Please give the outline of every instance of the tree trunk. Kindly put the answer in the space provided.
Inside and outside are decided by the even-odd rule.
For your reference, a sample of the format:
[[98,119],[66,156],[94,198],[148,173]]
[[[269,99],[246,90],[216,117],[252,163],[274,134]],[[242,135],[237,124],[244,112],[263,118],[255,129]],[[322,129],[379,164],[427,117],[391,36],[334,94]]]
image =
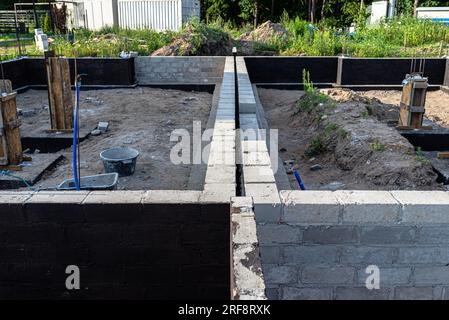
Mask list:
[[413,11],[414,9],[413,13],[414,17],[417,17],[417,9],[419,5],[419,0],[414,0],[414,6]]
[[310,19],[312,23],[315,23],[315,18],[316,4],[316,0],[311,0],[311,10]]
[[259,7],[259,1],[257,0],[255,2],[254,22],[254,28],[257,28],[258,24]]
[[275,9],[275,2],[277,1],[273,0],[272,0],[271,5],[271,13],[272,19],[274,19]]
[[324,19],[324,13],[326,2],[326,0],[323,0],[321,11],[321,19]]
[[309,0],[308,3],[308,20],[310,23],[311,19],[311,4],[312,0]]

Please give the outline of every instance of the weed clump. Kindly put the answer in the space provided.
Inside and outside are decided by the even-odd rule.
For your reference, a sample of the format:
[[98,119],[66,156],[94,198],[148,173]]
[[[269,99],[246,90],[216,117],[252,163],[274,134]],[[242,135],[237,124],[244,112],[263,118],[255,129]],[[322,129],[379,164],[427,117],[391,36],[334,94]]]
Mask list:
[[[327,108],[333,107],[334,105],[331,100],[328,96],[322,93],[316,88],[310,80],[310,74],[308,70],[303,69],[302,80],[303,78],[304,95],[297,103],[298,112],[305,112],[310,113],[315,112],[318,114]],[[321,119],[322,117],[317,118]]]
[[375,152],[380,152],[385,151],[386,148],[384,144],[377,140],[374,141],[374,142],[370,144],[371,150]]
[[423,164],[428,164],[431,162],[426,158],[424,156],[421,147],[417,147],[415,153],[415,160]]

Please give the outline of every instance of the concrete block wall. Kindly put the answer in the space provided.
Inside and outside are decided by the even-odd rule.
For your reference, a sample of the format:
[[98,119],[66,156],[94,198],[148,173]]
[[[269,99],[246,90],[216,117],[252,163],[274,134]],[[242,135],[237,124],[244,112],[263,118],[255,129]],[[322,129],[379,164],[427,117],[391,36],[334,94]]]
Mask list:
[[[7,299],[155,299],[228,299],[230,295],[230,268],[229,263],[230,241],[230,201],[224,203],[203,201],[201,191],[154,191],[61,192],[0,192],[0,299]],[[80,290],[66,290],[65,281],[68,276],[65,272],[67,265],[77,265],[80,270]]]
[[240,158],[242,162],[245,195],[253,198],[254,204],[254,209],[258,217],[268,220],[277,220],[280,213],[280,202],[278,190],[276,185],[271,163],[270,155],[268,152],[265,136],[261,131],[257,115],[256,102],[253,90],[246,66],[245,61],[243,57],[237,57],[237,67],[239,88],[240,128]]
[[[258,234],[267,298],[272,299],[449,299],[449,192],[433,191],[281,191],[282,209],[277,219],[267,219],[264,215],[260,216],[255,212],[258,225]],[[376,265],[380,272],[380,289],[368,290],[364,284],[369,274],[365,270],[371,265]]]
[[234,66],[232,57],[227,57],[222,74],[222,79],[212,138],[210,145],[209,155],[204,187],[204,198],[207,200],[229,202],[231,197],[236,195],[236,175],[235,152],[235,103]]
[[204,56],[204,57],[197,56],[185,57],[178,56],[174,57],[158,57],[140,56],[135,59],[135,69],[137,81],[139,85],[164,84],[214,84],[222,81],[225,57]]

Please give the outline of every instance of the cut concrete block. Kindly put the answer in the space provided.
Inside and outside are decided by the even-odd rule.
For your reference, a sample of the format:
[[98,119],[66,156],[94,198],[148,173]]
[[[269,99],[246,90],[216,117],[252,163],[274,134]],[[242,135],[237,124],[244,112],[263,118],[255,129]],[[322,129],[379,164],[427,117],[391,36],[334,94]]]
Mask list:
[[244,166],[243,169],[244,180],[246,184],[255,183],[276,183],[275,178],[272,169],[268,166]]
[[227,150],[225,149],[221,150],[217,150],[217,148],[211,148],[211,152],[209,154],[208,163],[207,161],[208,166],[229,166],[233,167],[235,163],[235,151],[233,150]]
[[210,165],[212,166],[208,166],[206,173],[205,182],[207,184],[212,183],[235,184],[236,178],[236,171],[235,166],[227,165]]
[[392,195],[398,200],[402,207],[402,223],[419,224],[430,224],[449,223],[449,192],[441,191],[391,191]]
[[254,216],[243,215],[237,214],[232,214],[232,242],[235,244],[252,244],[257,245],[258,241],[256,224]]
[[284,213],[283,220],[288,223],[322,223],[326,224],[331,223],[338,223],[341,210],[341,207],[335,194],[330,191],[281,191],[280,194],[281,199],[284,205]]
[[248,141],[241,141],[242,148],[242,152],[268,152],[267,145],[265,140],[250,140]]
[[82,203],[85,198],[92,192],[86,191],[40,191],[33,194],[30,198],[26,200],[26,203],[60,203],[67,204],[71,203],[78,204]]
[[254,216],[253,207],[253,201],[252,197],[233,197],[231,200],[231,212],[232,214],[237,213]]
[[35,192],[27,191],[0,191],[0,203],[5,204],[21,204],[27,201],[34,193]]
[[270,155],[266,152],[249,152],[247,153],[243,153],[243,165],[246,166],[268,166],[268,168],[271,164]]
[[387,191],[348,191],[342,190],[334,193],[338,200],[343,206],[343,223],[393,223],[398,221],[400,212],[400,203]]
[[235,184],[208,183],[206,183],[200,197],[199,201],[203,203],[229,203],[232,197],[236,197],[236,189]]
[[276,184],[272,183],[273,184],[245,184],[245,191],[247,196],[253,197],[254,205],[254,209],[256,217],[257,222],[278,222],[281,217],[281,204],[278,193],[277,189]]
[[146,191],[92,191],[84,198],[83,204],[116,204],[137,203],[141,203],[143,197]]
[[[142,197],[142,203],[145,204],[159,203],[180,204],[193,204],[198,202],[202,193],[201,191],[185,190],[149,190],[151,191],[146,191]],[[137,193],[135,197],[138,197]]]

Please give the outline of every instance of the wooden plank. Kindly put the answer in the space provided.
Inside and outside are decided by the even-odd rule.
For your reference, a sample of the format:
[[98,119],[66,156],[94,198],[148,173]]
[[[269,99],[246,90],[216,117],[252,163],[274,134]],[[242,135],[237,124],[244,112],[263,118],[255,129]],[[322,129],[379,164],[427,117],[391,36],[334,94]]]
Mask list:
[[61,69],[62,87],[63,103],[64,117],[65,123],[64,130],[69,130],[73,128],[73,107],[71,85],[70,69],[68,60],[64,58],[59,59]]
[[62,87],[62,81],[60,64],[57,58],[50,58],[52,71],[52,80],[53,94],[55,106],[56,118],[56,123],[57,129],[65,129],[64,108],[63,104]]
[[4,130],[5,134],[7,147],[8,161],[9,165],[18,165],[23,161],[22,154],[22,147],[20,135],[20,122],[17,116],[16,97],[17,93],[9,93],[7,97],[2,97],[0,106],[2,114]]
[[48,90],[49,104],[50,118],[51,126],[52,130],[57,128],[56,115],[55,104],[53,94],[52,80],[53,82],[52,75],[52,71],[50,58],[49,57],[45,60],[47,75],[47,82]]
[[438,152],[437,157],[440,159],[449,159],[449,152]]
[[22,171],[23,168],[21,166],[17,165],[0,165],[0,170],[17,171]]
[[51,130],[69,130],[73,129],[73,107],[70,77],[70,70],[68,60],[64,58],[48,57],[47,69],[48,79],[49,96],[51,120]]

